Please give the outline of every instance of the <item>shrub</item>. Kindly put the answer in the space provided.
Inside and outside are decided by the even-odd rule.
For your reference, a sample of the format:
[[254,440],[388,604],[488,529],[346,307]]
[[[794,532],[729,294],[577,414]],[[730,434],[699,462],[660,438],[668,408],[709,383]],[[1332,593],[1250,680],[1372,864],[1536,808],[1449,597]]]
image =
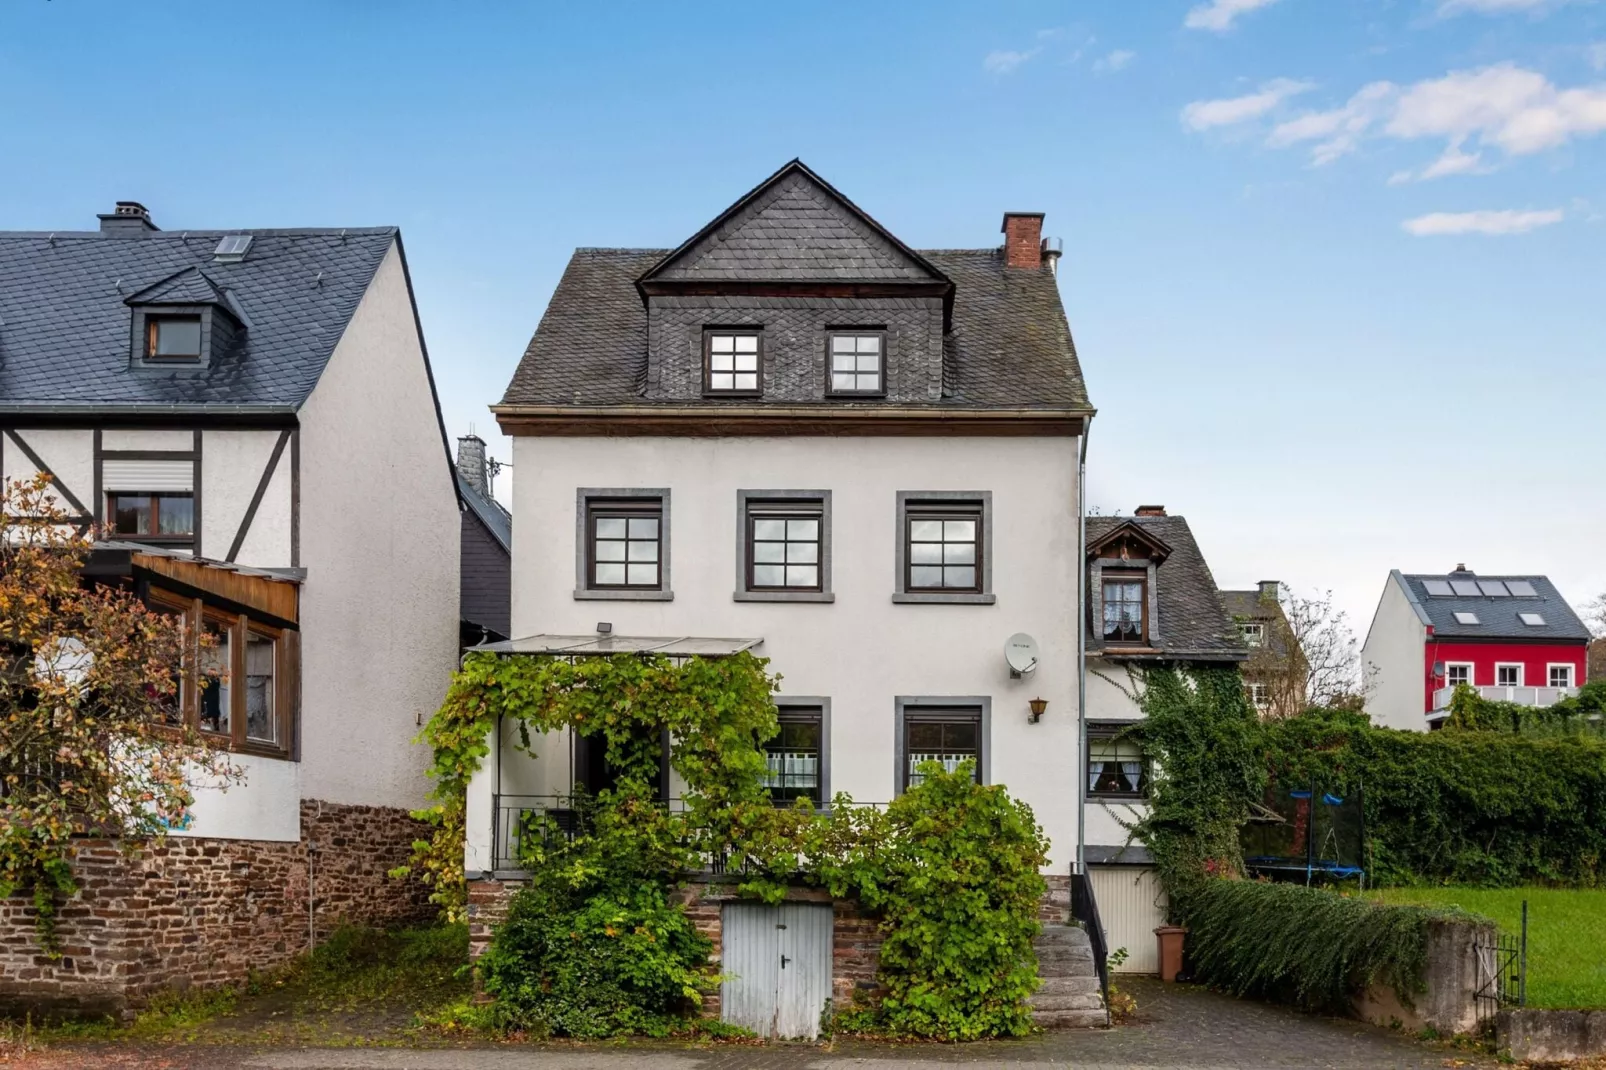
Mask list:
[[1181,906],[1188,932],[1187,959],[1196,979],[1239,995],[1286,1000],[1310,1010],[1347,1013],[1355,995],[1375,984],[1389,984],[1408,1006],[1413,994],[1422,991],[1428,930],[1431,922],[1473,919],[1455,910],[1413,906],[1393,906],[1292,884],[1220,879],[1205,882],[1191,891]]
[[1032,940],[1040,929],[1036,914],[1047,885],[1038,871],[1047,861],[1047,842],[1029,806],[1010,797],[1003,787],[975,784],[970,762],[950,774],[933,762],[922,767],[923,780],[890,805],[882,829],[885,840],[861,841],[835,875],[838,883],[856,886],[867,907],[882,914],[885,937],[881,950],[879,979],[885,991],[878,1008],[850,1019],[849,1028],[872,1029],[895,1035],[957,1040],[1030,1033],[1032,1024],[1026,1000],[1039,984]]

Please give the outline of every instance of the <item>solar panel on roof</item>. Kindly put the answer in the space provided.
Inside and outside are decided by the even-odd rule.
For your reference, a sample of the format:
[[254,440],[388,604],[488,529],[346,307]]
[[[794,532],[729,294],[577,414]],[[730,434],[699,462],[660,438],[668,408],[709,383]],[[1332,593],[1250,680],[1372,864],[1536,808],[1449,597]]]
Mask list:
[[237,262],[244,259],[252,242],[252,235],[237,235],[223,235],[214,251],[214,260],[220,262]]
[[1425,580],[1424,587],[1427,593],[1431,596],[1451,596],[1453,592],[1450,586],[1446,581],[1440,580]]
[[1513,596],[1525,597],[1537,597],[1536,591],[1530,582],[1523,580],[1506,581],[1510,592]]
[[1537,613],[1526,612],[1518,614],[1524,625],[1537,627],[1546,625],[1543,616]]
[[1454,617],[1459,624],[1466,625],[1477,625],[1481,623],[1476,613],[1464,611],[1459,611],[1454,613]]
[[1506,597],[1509,593],[1504,583],[1496,580],[1479,580],[1478,584],[1484,595],[1494,597]]
[[1470,596],[1474,597],[1480,595],[1480,591],[1478,585],[1475,581],[1463,580],[1457,580],[1449,582],[1455,594],[1465,596]]

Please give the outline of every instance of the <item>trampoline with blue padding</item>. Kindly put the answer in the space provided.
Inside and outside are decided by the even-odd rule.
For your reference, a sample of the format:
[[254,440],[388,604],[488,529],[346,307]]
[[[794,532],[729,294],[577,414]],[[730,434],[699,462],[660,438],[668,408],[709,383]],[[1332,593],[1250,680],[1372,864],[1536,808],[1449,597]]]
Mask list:
[[1364,821],[1361,790],[1345,795],[1308,788],[1289,788],[1273,782],[1268,787],[1262,804],[1253,808],[1251,818],[1240,832],[1246,867],[1253,873],[1277,880],[1312,882],[1356,880],[1364,885]]

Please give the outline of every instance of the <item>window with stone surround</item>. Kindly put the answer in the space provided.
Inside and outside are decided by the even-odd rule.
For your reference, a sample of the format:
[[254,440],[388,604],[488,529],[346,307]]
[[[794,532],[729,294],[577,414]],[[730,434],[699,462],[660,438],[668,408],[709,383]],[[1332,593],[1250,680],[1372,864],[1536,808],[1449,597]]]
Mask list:
[[704,334],[705,368],[704,388],[706,393],[717,395],[758,395],[761,391],[761,369],[762,335],[753,331],[706,330]]

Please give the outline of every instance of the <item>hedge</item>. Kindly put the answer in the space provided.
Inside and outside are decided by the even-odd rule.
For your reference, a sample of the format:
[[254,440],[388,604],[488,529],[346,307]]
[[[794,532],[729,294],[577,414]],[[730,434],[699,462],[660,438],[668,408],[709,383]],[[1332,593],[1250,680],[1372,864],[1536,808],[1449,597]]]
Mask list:
[[1342,794],[1362,790],[1367,834],[1369,883],[1461,883],[1502,886],[1533,882],[1596,886],[1606,883],[1606,739],[1577,735],[1529,737],[1497,732],[1449,730],[1426,734],[1374,728],[1360,715],[1331,711],[1317,711],[1265,727],[1267,770],[1283,784],[1313,785]]
[[1429,924],[1437,920],[1482,920],[1452,909],[1384,904],[1302,885],[1214,878],[1194,887],[1177,906],[1188,929],[1187,956],[1194,979],[1239,995],[1293,1002],[1309,1010],[1347,1014],[1355,996],[1375,984],[1389,984],[1408,1006],[1413,995],[1422,991]]

